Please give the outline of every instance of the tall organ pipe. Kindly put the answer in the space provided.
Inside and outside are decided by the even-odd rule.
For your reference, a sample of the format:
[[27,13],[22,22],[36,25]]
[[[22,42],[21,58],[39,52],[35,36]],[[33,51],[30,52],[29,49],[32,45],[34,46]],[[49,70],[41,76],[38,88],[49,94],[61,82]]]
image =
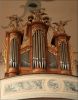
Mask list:
[[33,34],[33,67],[35,67],[35,34]]
[[39,51],[38,48],[39,50],[38,45],[39,47],[38,40],[38,29],[36,32],[36,45],[37,49],[36,47],[37,57],[37,69],[39,65],[38,64],[38,55]]
[[46,60],[45,62],[46,58],[45,53],[46,52],[45,47],[45,37],[43,35],[43,63],[44,65],[43,66],[45,69],[46,65]]
[[60,49],[61,57],[60,56],[61,64],[61,69],[67,70],[68,68],[69,70],[68,62],[68,58],[67,47],[65,43],[63,42],[62,42],[60,47],[61,51]]
[[39,69],[41,66],[41,40],[40,33],[40,29],[38,35],[39,47]]
[[18,46],[16,38],[14,38],[11,40],[10,49],[10,63],[9,61],[10,67],[17,68],[18,66]]
[[45,39],[43,35],[45,34],[40,30],[36,30],[33,36],[33,40],[32,38],[33,42],[33,68],[42,68],[42,69],[46,67],[46,63],[45,54]]

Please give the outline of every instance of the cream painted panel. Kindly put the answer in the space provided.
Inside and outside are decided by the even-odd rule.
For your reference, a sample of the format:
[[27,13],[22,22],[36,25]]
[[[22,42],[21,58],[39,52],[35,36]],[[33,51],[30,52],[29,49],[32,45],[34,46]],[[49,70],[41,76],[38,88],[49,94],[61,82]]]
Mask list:
[[78,96],[77,94],[78,90],[77,83],[78,85],[77,77],[63,75],[51,74],[33,74],[31,75],[26,75],[14,77],[1,80],[1,99],[9,99],[7,100],[16,99],[24,99],[31,98],[44,97],[59,98],[65,98],[77,100],[77,96]]

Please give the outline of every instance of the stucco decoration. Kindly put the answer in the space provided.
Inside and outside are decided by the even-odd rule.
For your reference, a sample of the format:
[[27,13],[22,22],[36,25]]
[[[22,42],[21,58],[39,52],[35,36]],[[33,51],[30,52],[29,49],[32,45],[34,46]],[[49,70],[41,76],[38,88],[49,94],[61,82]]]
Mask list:
[[77,92],[78,92],[78,83],[66,80],[64,82],[64,86],[66,91]]
[[26,75],[14,77],[9,78],[2,80],[1,81],[1,92],[0,90],[1,94],[1,99],[11,99],[9,100],[14,99],[24,99],[33,98],[44,97],[59,98],[61,97],[62,98],[72,99],[77,100],[78,92],[78,87],[77,83],[78,85],[77,77],[71,76],[62,75],[52,74],[33,74],[31,75]]
[[49,80],[47,84],[49,89],[51,90],[58,91],[60,89],[60,85],[58,81],[56,80],[50,79],[52,80]]
[[44,80],[29,80],[25,81],[22,81],[14,83],[8,84],[5,86],[5,93],[9,93],[22,91],[24,90],[27,91],[33,90],[31,91],[36,90],[42,90],[43,88],[43,84]]
[[[14,83],[8,84],[5,86],[5,93],[10,93],[22,91],[24,90],[27,91],[33,90],[31,91],[36,90],[44,90],[44,86],[46,90],[45,83],[46,85],[46,80],[42,79],[44,80],[39,80],[35,79],[37,80],[32,80],[22,81]],[[63,84],[59,83],[60,82],[55,79],[54,81],[54,79],[50,79],[49,81],[48,79],[47,85],[48,89],[52,91],[58,91],[62,88],[62,84],[64,88],[63,91],[77,92],[78,92],[78,87],[77,82],[72,82],[67,80],[62,82],[62,83]]]

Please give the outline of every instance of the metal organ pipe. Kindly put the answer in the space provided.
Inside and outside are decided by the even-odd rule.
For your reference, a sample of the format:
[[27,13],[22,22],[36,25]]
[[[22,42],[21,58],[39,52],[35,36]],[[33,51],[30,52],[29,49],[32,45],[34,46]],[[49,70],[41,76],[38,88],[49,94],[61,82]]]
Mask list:
[[66,69],[69,70],[69,66],[68,57],[68,52],[67,43],[65,46],[66,50],[65,48],[65,59]]
[[16,50],[15,45],[15,39],[13,39],[13,66],[15,69],[15,48]]
[[43,33],[42,30],[39,29],[38,31],[37,29],[33,35],[33,40],[32,38],[33,42],[33,68],[40,68],[44,69],[46,66],[45,52],[45,39],[43,35],[44,35],[44,31]]
[[61,65],[61,69],[65,70],[69,69],[68,62],[68,56],[67,47],[67,43],[66,45],[63,41],[60,46],[60,52],[61,56],[60,57]]
[[13,40],[12,40],[13,42],[12,46],[13,44],[12,49],[12,67],[14,67],[14,49],[13,51],[14,47],[14,38]]
[[40,30],[39,31],[38,35],[39,47],[39,68],[41,68],[41,41]]
[[15,40],[15,44],[16,48],[15,53],[15,67],[19,66],[18,65],[18,45],[17,40]]
[[65,69],[66,71],[67,67],[66,62],[67,64],[66,59],[66,52],[65,52],[67,48],[66,47],[64,41],[63,44],[63,52],[64,58],[63,59],[64,65],[63,69]]
[[10,67],[16,68],[17,66],[18,68],[18,44],[16,38],[14,38],[11,40],[10,49],[10,63],[9,61]]
[[10,59],[9,63],[11,67],[12,66],[12,62],[13,56],[12,49],[13,51],[13,40],[11,40],[10,47],[10,56],[9,59],[10,57],[9,61]]
[[35,67],[35,33],[33,36],[33,67]]
[[61,42],[60,48],[61,50],[60,49],[61,58],[60,56],[61,64],[61,69],[63,69],[63,46]]
[[44,57],[43,52],[44,52],[43,49],[44,48],[43,45],[44,47],[43,42],[43,34],[41,34],[41,46],[42,56],[41,60],[42,58],[42,69],[44,64],[43,61]]
[[61,43],[61,47],[60,45],[61,49],[60,53],[61,51],[61,69],[65,68],[64,67],[64,50],[63,43]]
[[66,70],[67,69],[66,60],[66,48],[67,50],[65,43],[63,43],[64,49],[64,69]]
[[36,54],[37,56],[36,47],[36,34],[34,32],[35,38],[35,45],[34,43],[35,46],[34,51],[35,49],[34,56],[35,54],[34,60],[35,58],[35,66],[33,67],[36,67]]
[[41,60],[41,68],[43,68],[43,40],[42,36],[43,34],[41,32],[41,57],[42,55]]
[[36,30],[36,55],[37,53],[36,58],[36,63],[37,63],[36,67],[38,68],[38,35],[37,37],[38,34]]
[[37,67],[39,67],[39,30],[37,30],[37,43],[38,41],[37,48],[38,48],[37,53],[38,53],[37,64],[38,64]]
[[38,30],[36,31],[37,33],[36,34],[37,38],[36,36],[36,40],[37,50],[36,48],[37,52],[37,69],[39,66],[38,62],[39,58],[39,46],[38,35]]
[[42,68],[45,68],[46,65],[45,64],[46,60],[45,62],[45,40],[44,33],[42,33],[42,52],[43,50],[42,55]]
[[47,67],[46,66],[46,62],[45,59],[46,61],[45,57],[46,59],[45,52],[45,37],[43,35],[43,68]]

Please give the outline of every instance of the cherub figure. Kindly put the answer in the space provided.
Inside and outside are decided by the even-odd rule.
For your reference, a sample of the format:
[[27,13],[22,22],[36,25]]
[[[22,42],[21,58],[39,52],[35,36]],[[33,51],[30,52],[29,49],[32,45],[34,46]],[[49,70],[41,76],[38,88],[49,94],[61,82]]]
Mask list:
[[54,22],[56,23],[52,23],[56,26],[52,27],[53,31],[57,32],[58,33],[65,33],[65,31],[64,26],[67,25],[68,22],[72,20],[69,20],[65,21],[59,21],[59,23]]
[[2,28],[6,28],[5,29],[10,27],[11,28],[14,30],[16,30],[20,29],[21,26],[22,28],[22,24],[23,20],[19,17],[16,15],[11,15],[13,16],[9,16],[8,19],[10,20],[10,24],[9,22],[8,26],[4,26],[6,27],[2,26]]
[[57,30],[56,26],[51,26],[52,29],[54,34],[57,34]]

